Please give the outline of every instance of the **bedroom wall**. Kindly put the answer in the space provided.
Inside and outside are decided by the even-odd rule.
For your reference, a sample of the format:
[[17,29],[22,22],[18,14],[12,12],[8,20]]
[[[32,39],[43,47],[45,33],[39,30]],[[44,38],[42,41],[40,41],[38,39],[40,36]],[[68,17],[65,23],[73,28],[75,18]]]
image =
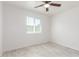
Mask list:
[[63,12],[53,16],[52,19],[52,42],[54,42],[64,46],[69,47],[73,49],[79,50],[79,7],[75,7],[77,8],[74,8],[70,10]]
[[[2,31],[4,31],[3,36],[4,36],[3,39],[3,51],[7,51],[19,48],[25,47],[36,44],[44,43],[49,41],[50,37],[49,38],[50,32],[50,28],[49,30],[50,26],[50,18],[45,15],[39,13],[33,12],[29,10],[23,9],[12,5],[6,4],[4,2],[3,9],[4,13],[2,14],[4,15],[3,24],[4,24],[3,27],[4,30]],[[26,16],[30,16],[39,17],[41,20],[42,29],[42,33],[36,34],[27,34],[26,31]]]
[[2,54],[2,19],[3,21],[2,16],[2,2],[0,2],[0,57]]

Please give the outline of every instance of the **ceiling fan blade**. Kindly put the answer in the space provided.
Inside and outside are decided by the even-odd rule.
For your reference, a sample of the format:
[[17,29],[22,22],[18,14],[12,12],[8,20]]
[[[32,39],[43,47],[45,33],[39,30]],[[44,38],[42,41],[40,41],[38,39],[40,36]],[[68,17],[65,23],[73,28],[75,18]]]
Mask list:
[[46,12],[50,11],[49,10],[49,8],[46,8]]
[[52,3],[49,5],[59,7],[62,5],[60,4]]
[[41,4],[41,5],[34,7],[36,8],[44,6],[46,4]]
[[41,1],[47,4],[48,3],[53,2],[51,1]]

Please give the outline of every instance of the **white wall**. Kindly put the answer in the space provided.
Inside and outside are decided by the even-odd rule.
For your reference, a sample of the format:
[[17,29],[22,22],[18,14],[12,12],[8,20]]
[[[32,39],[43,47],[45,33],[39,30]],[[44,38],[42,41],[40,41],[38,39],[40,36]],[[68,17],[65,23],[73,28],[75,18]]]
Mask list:
[[[3,51],[6,51],[15,49],[25,47],[36,44],[44,43],[49,41],[50,37],[49,38],[50,31],[49,27],[50,29],[50,20],[49,22],[50,19],[45,15],[39,14],[34,12],[28,11],[24,9],[19,8],[11,5],[5,4],[4,4],[3,8],[4,14],[3,12],[4,17],[3,22],[4,26],[3,24],[4,29],[3,27],[4,31],[3,29],[4,32],[3,35],[4,33],[3,37],[4,35],[3,40]],[[41,19],[42,27],[42,33],[38,34],[27,34],[26,31],[26,16],[32,16],[39,17]]]
[[0,57],[2,54],[2,2],[0,2]]
[[74,8],[70,10],[60,13],[59,14],[52,17],[52,42],[55,42],[62,45],[69,47],[74,49],[79,50],[79,7],[75,8]]

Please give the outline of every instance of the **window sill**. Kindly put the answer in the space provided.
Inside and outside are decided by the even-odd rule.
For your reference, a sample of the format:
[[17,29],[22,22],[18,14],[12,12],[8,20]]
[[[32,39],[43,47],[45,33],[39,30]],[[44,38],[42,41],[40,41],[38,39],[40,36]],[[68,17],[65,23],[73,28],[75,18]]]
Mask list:
[[28,34],[40,34],[42,32],[25,32]]

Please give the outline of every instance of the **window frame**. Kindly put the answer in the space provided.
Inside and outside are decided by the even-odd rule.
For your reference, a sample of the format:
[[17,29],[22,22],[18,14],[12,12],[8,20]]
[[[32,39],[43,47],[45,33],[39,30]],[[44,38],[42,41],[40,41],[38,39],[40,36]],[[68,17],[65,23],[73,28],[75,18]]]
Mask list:
[[[33,19],[34,24],[33,25],[29,25],[29,26],[33,26],[33,32],[27,31],[28,30],[26,29],[26,33],[32,34],[30,33],[34,34],[35,33],[41,33],[42,32],[41,21],[40,19],[36,17],[32,17]],[[40,27],[40,30],[38,31],[34,30],[36,29],[36,25],[35,21],[38,20],[39,20],[40,24],[39,23]],[[27,28],[28,24],[27,23],[27,18],[26,19],[26,28]],[[31,17],[32,16],[28,16],[26,17]],[[30,18],[28,18],[28,19],[29,19]]]

